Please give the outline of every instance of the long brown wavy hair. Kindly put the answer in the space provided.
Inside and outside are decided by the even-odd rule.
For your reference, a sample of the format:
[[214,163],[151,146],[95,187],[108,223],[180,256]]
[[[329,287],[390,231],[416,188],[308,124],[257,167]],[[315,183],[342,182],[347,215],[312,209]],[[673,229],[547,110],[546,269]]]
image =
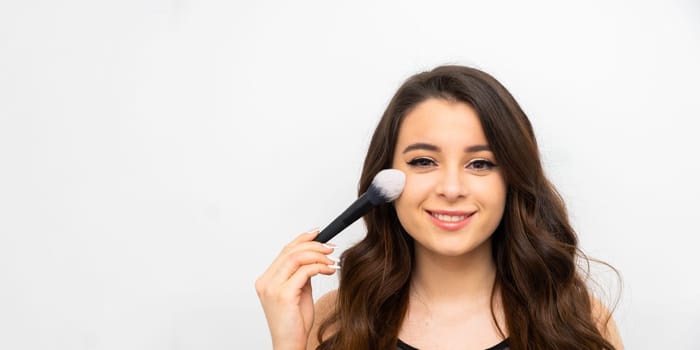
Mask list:
[[[404,82],[390,102],[372,137],[363,167],[358,193],[364,193],[377,173],[383,169],[390,168],[402,119],[416,106],[427,99],[436,98],[466,103],[476,110],[489,144],[503,173],[507,186],[507,197],[504,215],[492,238],[492,252],[496,267],[496,283],[502,302],[510,349],[614,349],[601,333],[593,317],[591,301],[584,274],[577,266],[577,257],[586,258],[577,247],[577,237],[570,224],[563,200],[544,174],[533,129],[527,117],[510,93],[493,77],[477,69],[459,66],[442,66],[413,76]],[[364,218],[368,234],[364,239],[343,253],[336,303],[333,312],[321,325],[317,336],[320,342],[318,349],[397,349],[398,333],[407,310],[414,254],[413,240],[402,228],[392,203],[373,208]],[[492,291],[492,306],[496,294]]]

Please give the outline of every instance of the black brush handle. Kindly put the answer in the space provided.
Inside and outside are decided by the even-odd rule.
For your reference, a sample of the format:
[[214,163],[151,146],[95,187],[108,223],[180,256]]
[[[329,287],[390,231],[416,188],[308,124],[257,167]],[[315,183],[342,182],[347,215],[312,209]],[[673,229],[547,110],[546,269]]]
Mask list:
[[314,240],[323,243],[327,242],[343,230],[368,212],[375,204],[373,204],[365,193],[362,195],[334,220],[319,233]]

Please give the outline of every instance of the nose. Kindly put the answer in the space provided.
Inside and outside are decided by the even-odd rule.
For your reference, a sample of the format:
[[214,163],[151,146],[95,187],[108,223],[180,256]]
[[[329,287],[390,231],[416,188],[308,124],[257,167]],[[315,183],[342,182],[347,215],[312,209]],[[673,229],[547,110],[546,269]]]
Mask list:
[[440,179],[438,184],[436,187],[437,194],[449,201],[455,201],[465,197],[468,193],[467,188],[466,174],[461,167],[451,167],[443,170],[440,175]]

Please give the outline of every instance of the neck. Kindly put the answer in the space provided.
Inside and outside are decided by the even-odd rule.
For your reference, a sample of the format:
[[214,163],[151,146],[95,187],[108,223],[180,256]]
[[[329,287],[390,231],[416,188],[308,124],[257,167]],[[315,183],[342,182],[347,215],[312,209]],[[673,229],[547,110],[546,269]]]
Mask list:
[[496,274],[496,270],[491,251],[491,241],[489,240],[475,250],[467,254],[458,256],[450,256],[438,255],[416,246],[415,253],[415,267],[412,278],[412,289],[425,302],[432,304],[439,304],[459,302],[473,305],[490,301]]

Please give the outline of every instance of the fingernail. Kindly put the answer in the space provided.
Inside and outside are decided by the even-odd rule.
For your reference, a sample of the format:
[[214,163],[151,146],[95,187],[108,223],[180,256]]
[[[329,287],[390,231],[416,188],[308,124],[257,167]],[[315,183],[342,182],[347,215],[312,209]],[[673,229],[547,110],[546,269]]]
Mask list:
[[329,267],[335,269],[335,270],[339,270],[341,267],[339,265],[335,264],[336,265],[329,265]]
[[306,231],[307,234],[311,234],[316,233],[319,231],[319,227],[315,227],[311,229]]
[[331,243],[323,243],[323,246],[329,249],[333,249],[333,251],[336,247],[337,246]]
[[326,256],[331,260],[334,261],[336,264],[340,262],[340,260],[338,258],[330,256]]

